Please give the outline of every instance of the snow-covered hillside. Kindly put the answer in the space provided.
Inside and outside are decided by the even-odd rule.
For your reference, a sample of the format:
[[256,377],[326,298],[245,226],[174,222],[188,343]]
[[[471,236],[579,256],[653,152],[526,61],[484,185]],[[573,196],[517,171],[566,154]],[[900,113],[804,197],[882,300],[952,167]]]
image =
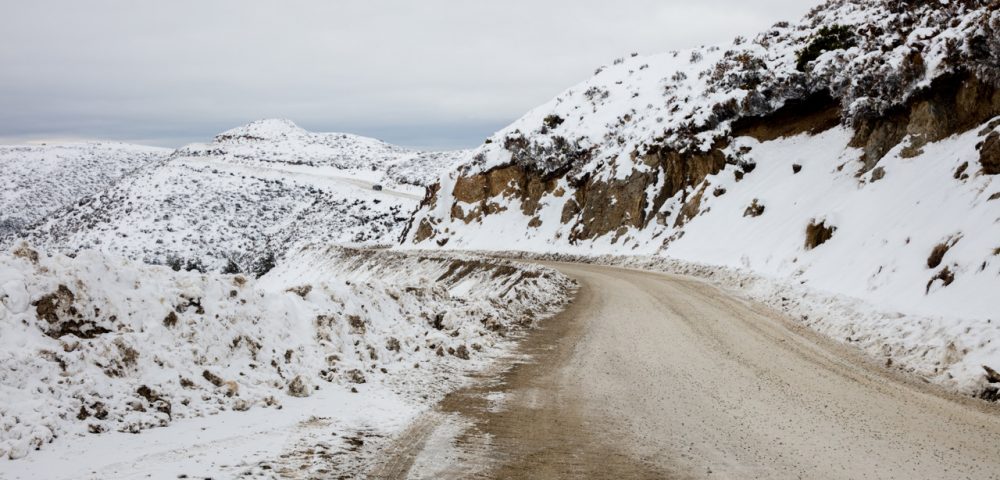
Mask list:
[[0,192],[0,239],[11,236],[57,209],[71,204],[84,197],[102,191],[119,178],[136,169],[168,156],[172,150],[159,148],[108,142],[83,143],[50,145],[20,145],[0,146],[0,182],[4,187]]
[[[782,22],[752,39],[738,38],[731,45],[623,58],[492,136],[468,161],[442,179],[411,224],[405,244],[460,249],[506,249],[585,254],[649,254],[746,271],[805,289],[859,299],[892,321],[859,325],[857,334],[902,339],[900,349],[934,337],[951,353],[931,373],[942,383],[960,374],[959,387],[968,390],[981,382],[984,372],[956,366],[965,356],[995,366],[1000,332],[993,328],[1000,305],[1000,91],[1000,13],[995,2],[906,2],[871,0],[831,0],[796,24]],[[960,336],[975,330],[977,342],[947,345]]]
[[424,190],[420,183],[434,177],[462,152],[426,153],[410,151],[375,140],[351,135],[309,133],[282,119],[255,122],[220,134],[212,144],[191,145],[178,150],[166,160],[127,175],[110,188],[55,213],[22,235],[32,244],[50,251],[75,252],[84,249],[94,249],[151,263],[170,265],[178,269],[261,273],[294,244],[313,242],[380,244],[396,242]]
[[426,152],[413,150],[389,144],[376,139],[345,133],[310,133],[286,119],[264,119],[220,133],[211,144],[193,144],[178,150],[176,157],[207,157],[221,159],[229,163],[304,171],[334,172],[338,175],[399,188],[422,195],[424,190],[411,187],[424,187],[435,181],[439,174],[460,159],[468,155],[468,151]]
[[[134,432],[225,411],[278,408],[326,388],[346,392],[371,385],[386,387],[411,405],[428,405],[509,345],[509,335],[559,307],[571,295],[572,282],[550,269],[466,256],[414,255],[308,246],[292,255],[297,261],[283,263],[259,280],[245,276],[178,272],[86,251],[74,257],[48,255],[23,245],[0,256],[0,414],[0,458],[18,458],[72,438],[111,431]],[[325,405],[326,416],[336,416],[338,405]]]

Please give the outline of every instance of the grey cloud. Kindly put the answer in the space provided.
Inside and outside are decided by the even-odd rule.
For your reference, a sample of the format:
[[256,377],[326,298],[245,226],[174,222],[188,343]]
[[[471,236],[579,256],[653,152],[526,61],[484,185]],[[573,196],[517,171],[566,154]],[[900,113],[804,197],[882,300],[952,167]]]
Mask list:
[[6,5],[0,27],[0,141],[14,141],[67,136],[118,139],[172,145],[208,139],[216,132],[261,117],[287,117],[309,129],[351,131],[414,146],[448,148],[475,145],[488,134],[591,74],[596,67],[632,51],[648,54],[705,44],[728,42],[737,34],[749,35],[779,20],[795,20],[817,2],[794,0],[735,1],[624,0],[616,2],[581,0],[480,2],[476,1],[204,1],[178,0],[167,2],[43,0]]

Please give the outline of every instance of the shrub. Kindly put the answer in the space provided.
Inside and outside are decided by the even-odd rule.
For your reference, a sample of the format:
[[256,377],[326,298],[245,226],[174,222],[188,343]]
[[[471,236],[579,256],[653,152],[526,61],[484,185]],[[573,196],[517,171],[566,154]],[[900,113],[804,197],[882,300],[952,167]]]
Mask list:
[[553,129],[557,127],[565,121],[559,116],[554,114],[550,114],[544,118],[543,123],[548,129]]
[[273,252],[268,252],[255,265],[252,272],[256,278],[260,278],[271,270],[276,266],[276,259]]
[[184,266],[184,260],[176,256],[171,255],[166,258],[165,264],[170,268],[175,271],[181,271]]
[[947,243],[940,243],[933,248],[932,251],[927,260],[927,268],[933,269],[939,266],[942,262],[944,257],[947,253],[951,246]]
[[239,266],[233,258],[229,258],[227,264],[222,271],[223,274],[238,274],[242,272]]
[[797,52],[797,69],[804,72],[807,64],[815,60],[823,53],[827,51],[846,49],[852,47],[856,44],[854,34],[849,27],[841,25],[823,26],[806,47]]

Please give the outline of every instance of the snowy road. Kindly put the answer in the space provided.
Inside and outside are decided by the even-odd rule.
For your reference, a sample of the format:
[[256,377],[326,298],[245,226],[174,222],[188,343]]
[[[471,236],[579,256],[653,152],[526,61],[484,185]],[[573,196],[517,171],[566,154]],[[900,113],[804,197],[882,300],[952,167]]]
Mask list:
[[291,180],[309,185],[324,186],[343,184],[350,185],[357,188],[370,195],[381,196],[391,196],[410,201],[421,201],[423,196],[420,192],[421,188],[411,186],[410,191],[397,190],[386,188],[377,191],[373,190],[376,182],[360,178],[356,178],[343,175],[343,171],[335,168],[275,164],[235,164],[218,160],[200,159],[185,159],[178,161],[191,166],[212,168],[218,170],[240,174],[250,174],[263,178],[267,178],[275,180]]
[[387,478],[1000,478],[1000,409],[976,400],[950,395],[916,379],[906,377],[872,363],[860,353],[823,338],[761,307],[744,303],[707,284],[688,278],[589,265],[551,264],[582,285],[574,305],[525,340],[511,368],[451,395],[404,434],[374,476]]

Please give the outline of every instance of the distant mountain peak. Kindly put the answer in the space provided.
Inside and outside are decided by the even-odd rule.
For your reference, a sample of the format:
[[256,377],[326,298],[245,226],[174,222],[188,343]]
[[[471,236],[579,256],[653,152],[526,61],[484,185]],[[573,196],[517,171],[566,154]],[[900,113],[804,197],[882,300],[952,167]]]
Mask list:
[[308,135],[307,131],[296,125],[293,121],[286,119],[272,119],[257,120],[249,123],[226,131],[214,137],[216,142],[221,142],[237,140],[271,140]]

